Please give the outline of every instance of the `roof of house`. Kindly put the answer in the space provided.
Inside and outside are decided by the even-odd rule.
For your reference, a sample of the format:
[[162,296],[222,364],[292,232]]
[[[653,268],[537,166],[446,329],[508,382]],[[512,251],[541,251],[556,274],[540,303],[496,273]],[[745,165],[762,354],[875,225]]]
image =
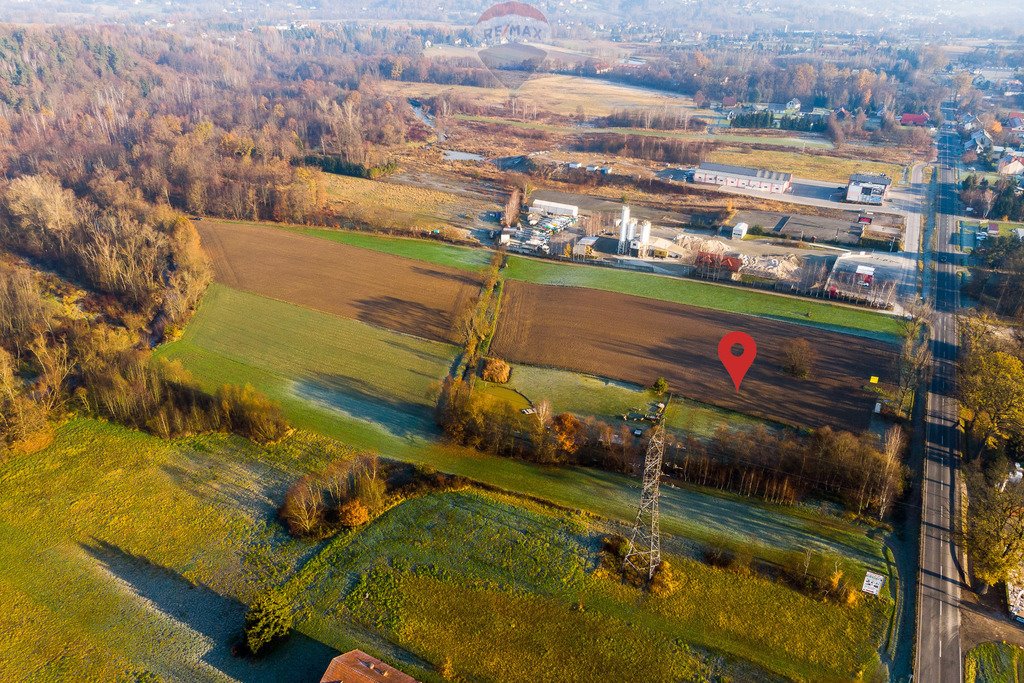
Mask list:
[[352,650],[334,658],[321,679],[321,683],[417,683],[412,677],[359,650]]
[[909,113],[905,113],[900,116],[901,123],[919,123],[921,124],[926,123],[931,119],[928,113],[917,114]]
[[883,174],[861,173],[857,173],[850,176],[850,183],[865,183],[891,185],[892,181],[888,176]]
[[771,181],[786,182],[791,181],[792,177],[791,173],[786,173],[774,171],[707,162],[703,162],[698,165],[698,170],[703,171],[709,171],[726,174]]

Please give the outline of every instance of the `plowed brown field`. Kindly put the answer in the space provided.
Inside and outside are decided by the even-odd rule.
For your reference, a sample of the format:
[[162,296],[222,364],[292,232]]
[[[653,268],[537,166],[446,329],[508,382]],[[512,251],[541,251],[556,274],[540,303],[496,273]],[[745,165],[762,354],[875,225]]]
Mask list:
[[216,280],[228,286],[402,332],[441,341],[455,341],[451,332],[453,313],[479,289],[480,283],[467,273],[286,231],[281,229],[249,224],[224,222],[206,219],[197,224],[203,244],[213,263]]
[[[827,426],[858,431],[868,426],[875,400],[865,388],[871,375],[889,376],[895,349],[883,343],[803,326],[590,289],[539,285],[509,280],[505,290],[505,301],[492,348],[494,355],[520,363],[554,367],[646,385],[663,375],[675,394],[786,424],[810,427]],[[758,344],[757,357],[737,394],[716,353],[721,336],[735,329],[749,333]],[[795,338],[806,338],[818,354],[810,378],[801,381],[781,371],[783,342]]]

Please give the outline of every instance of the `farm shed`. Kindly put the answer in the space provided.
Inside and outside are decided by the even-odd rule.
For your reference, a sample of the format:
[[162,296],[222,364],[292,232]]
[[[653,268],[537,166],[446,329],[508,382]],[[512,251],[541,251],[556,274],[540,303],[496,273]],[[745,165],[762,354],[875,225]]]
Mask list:
[[694,173],[694,182],[765,191],[778,194],[785,193],[791,189],[792,179],[792,174],[782,172],[706,162],[702,162]]
[[851,175],[847,190],[846,201],[852,203],[881,205],[892,182],[890,178],[883,174],[873,174],[859,173]]
[[386,681],[390,683],[417,683],[415,679],[410,676],[359,650],[352,650],[336,657],[331,661],[328,668],[321,679],[320,683],[380,683]]
[[578,206],[543,200],[534,200],[531,208],[531,212],[553,215],[570,216],[574,218],[578,217]]

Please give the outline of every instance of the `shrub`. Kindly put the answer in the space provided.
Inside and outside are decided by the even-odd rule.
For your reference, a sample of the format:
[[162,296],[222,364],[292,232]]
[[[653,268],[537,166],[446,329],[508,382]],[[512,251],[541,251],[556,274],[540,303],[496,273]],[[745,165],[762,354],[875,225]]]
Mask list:
[[287,492],[279,514],[288,527],[290,534],[297,536],[305,536],[312,535],[318,531],[323,521],[323,497],[318,485],[308,477],[304,477],[291,487]]
[[727,568],[734,564],[735,558],[735,554],[730,550],[717,547],[709,547],[704,550],[703,555],[703,561],[708,565],[719,568]]
[[386,491],[386,482],[374,473],[365,471],[356,476],[354,489],[355,499],[369,511],[375,514],[379,513],[385,504]]
[[783,370],[794,377],[805,379],[810,376],[815,358],[815,353],[810,343],[806,339],[801,338],[787,341],[783,347]]
[[505,361],[495,358],[486,358],[484,362],[482,373],[482,377],[485,381],[503,384],[509,382],[511,371],[511,367]]
[[249,385],[242,387],[231,385],[224,385],[218,393],[218,397],[226,425],[232,432],[249,438],[259,443],[265,444],[278,440],[287,434],[289,427],[279,407]]
[[369,521],[369,513],[366,507],[358,500],[351,500],[342,504],[338,509],[338,522],[341,526],[351,528],[361,526]]
[[666,393],[669,388],[667,380],[663,377],[659,377],[654,383],[651,388],[656,393],[660,395]]
[[257,655],[264,651],[267,647],[283,639],[289,635],[293,621],[292,610],[283,596],[278,590],[270,590],[261,594],[253,601],[245,618],[245,634],[246,644],[249,650],[253,655]]
[[674,593],[680,586],[680,581],[676,578],[669,562],[664,559],[656,569],[651,581],[650,590],[652,594],[658,597],[667,597]]

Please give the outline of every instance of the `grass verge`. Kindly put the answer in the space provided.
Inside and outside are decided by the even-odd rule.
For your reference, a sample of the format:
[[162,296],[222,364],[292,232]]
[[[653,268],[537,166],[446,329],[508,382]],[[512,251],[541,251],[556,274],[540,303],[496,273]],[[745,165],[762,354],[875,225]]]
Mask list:
[[964,679],[965,683],[1017,683],[1024,679],[1024,648],[1005,643],[984,643],[967,652],[965,660]]

